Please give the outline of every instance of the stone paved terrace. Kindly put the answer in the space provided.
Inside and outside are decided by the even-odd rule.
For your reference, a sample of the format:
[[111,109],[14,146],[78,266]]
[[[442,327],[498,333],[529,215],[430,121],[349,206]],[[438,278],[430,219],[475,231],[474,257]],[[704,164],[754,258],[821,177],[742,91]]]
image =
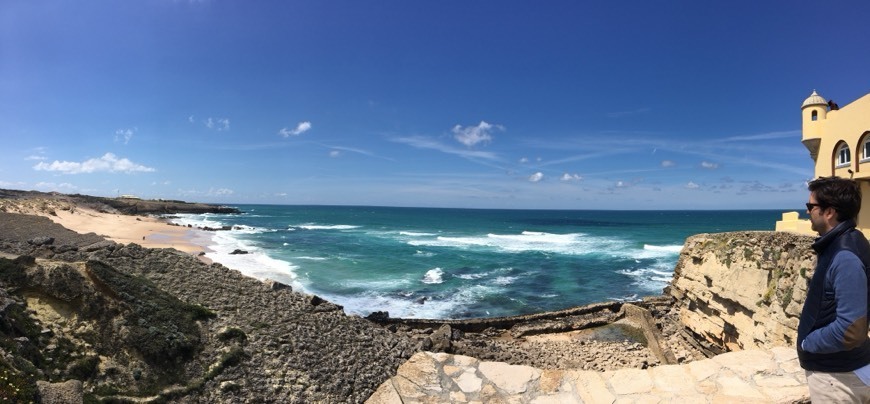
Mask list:
[[398,369],[397,375],[382,384],[366,403],[375,404],[442,403],[450,402],[487,403],[783,403],[810,403],[804,370],[799,367],[795,349],[779,347],[769,351],[753,350],[731,352],[708,359],[681,365],[667,365],[644,369],[625,369],[604,372],[569,370],[543,370],[530,367],[494,362],[483,362],[471,357],[438,353],[424,352],[416,354]]

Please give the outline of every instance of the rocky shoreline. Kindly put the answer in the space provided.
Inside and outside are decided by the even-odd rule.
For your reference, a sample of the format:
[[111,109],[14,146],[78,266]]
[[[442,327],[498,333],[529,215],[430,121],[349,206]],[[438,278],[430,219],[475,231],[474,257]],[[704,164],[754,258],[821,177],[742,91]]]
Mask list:
[[[344,314],[341,307],[311,295],[301,294],[275,282],[262,283],[216,263],[210,265],[172,249],[146,249],[134,244],[116,244],[94,234],[79,235],[42,217],[0,212],[0,303],[4,319],[0,327],[0,368],[24,399],[70,391],[89,402],[111,401],[236,402],[363,402],[411,356],[420,351],[442,352],[547,369],[611,370],[628,367],[645,368],[666,363],[689,362],[712,354],[681,326],[671,297],[662,296],[628,304],[610,302],[557,312],[507,318],[452,321],[393,319],[382,313],[365,319]],[[0,388],[0,398],[14,393]]]

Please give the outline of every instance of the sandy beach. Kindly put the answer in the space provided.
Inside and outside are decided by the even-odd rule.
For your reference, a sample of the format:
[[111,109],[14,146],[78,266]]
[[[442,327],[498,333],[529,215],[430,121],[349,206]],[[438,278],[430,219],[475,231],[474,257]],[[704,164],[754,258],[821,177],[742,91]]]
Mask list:
[[119,243],[135,243],[148,248],[174,248],[195,255],[205,251],[204,246],[196,244],[195,240],[208,237],[207,233],[202,230],[172,225],[162,219],[145,216],[134,216],[104,213],[82,208],[78,208],[73,211],[57,211],[55,216],[47,216],[53,221],[67,228],[80,233],[92,232],[105,237]]
[[[6,200],[2,207],[9,212],[44,216],[69,229],[82,234],[93,233],[119,243],[135,243],[147,248],[173,248],[197,256],[206,251],[205,242],[211,236],[204,230],[173,225],[167,221],[156,217],[106,213],[61,201],[43,200],[39,201],[25,200]],[[208,261],[204,256],[199,258]]]

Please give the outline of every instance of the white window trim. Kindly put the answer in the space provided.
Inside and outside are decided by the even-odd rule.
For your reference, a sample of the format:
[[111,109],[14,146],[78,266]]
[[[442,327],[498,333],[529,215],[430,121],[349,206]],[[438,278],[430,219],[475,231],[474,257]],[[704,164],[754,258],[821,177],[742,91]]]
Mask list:
[[[849,150],[849,148],[847,144],[845,144],[837,148],[836,153],[836,163],[835,168],[842,168],[849,167],[851,163],[851,150]],[[849,152],[849,160],[844,162],[841,162],[841,151],[846,148]]]
[[860,160],[859,159],[859,163],[862,163],[870,161],[870,138],[867,138],[862,144],[862,156]]

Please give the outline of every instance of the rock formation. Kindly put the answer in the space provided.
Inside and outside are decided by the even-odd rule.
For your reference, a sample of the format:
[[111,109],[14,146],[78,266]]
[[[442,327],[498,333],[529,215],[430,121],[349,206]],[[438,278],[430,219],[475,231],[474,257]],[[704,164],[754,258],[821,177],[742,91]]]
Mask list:
[[806,293],[808,280],[812,275],[815,263],[815,255],[811,248],[813,237],[782,232],[731,232],[714,234],[698,234],[687,239],[676,266],[673,281],[665,292],[675,297],[682,324],[690,330],[714,352],[781,346],[793,347],[800,313]]
[[[42,217],[0,213],[0,313],[0,372],[9,382],[0,387],[0,397],[25,401],[63,389],[67,380],[80,380],[84,400],[179,402],[237,402],[271,400],[278,402],[362,402],[415,351],[410,340],[359,317],[345,315],[340,307],[315,296],[301,294],[275,283],[265,284],[217,264],[207,265],[189,255],[170,249],[145,249],[135,244],[122,245],[104,241],[93,235],[76,235]],[[27,242],[50,234],[54,242]]]

